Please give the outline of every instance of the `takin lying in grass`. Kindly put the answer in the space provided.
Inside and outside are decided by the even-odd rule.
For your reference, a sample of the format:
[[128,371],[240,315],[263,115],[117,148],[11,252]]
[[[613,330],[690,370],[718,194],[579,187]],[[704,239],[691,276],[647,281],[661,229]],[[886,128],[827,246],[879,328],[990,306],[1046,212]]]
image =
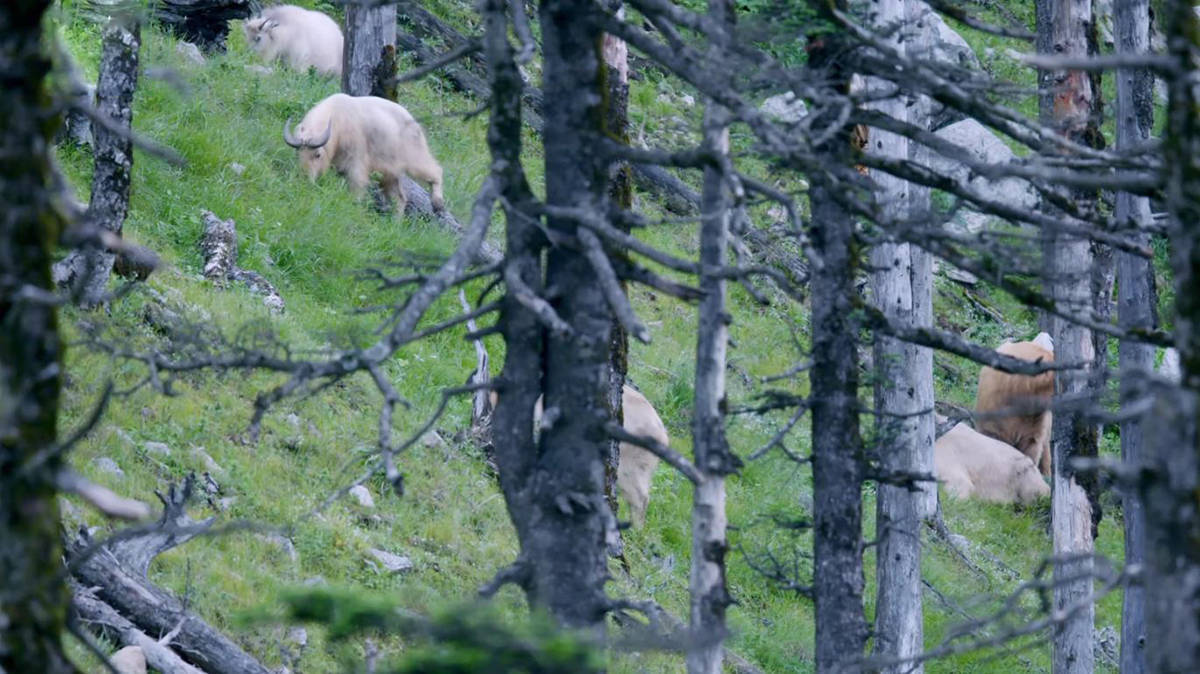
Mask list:
[[404,107],[389,100],[372,96],[355,97],[338,93],[330,96],[311,108],[294,130],[290,129],[290,119],[285,122],[283,136],[286,144],[298,149],[300,164],[313,182],[332,166],[347,179],[350,190],[358,197],[364,196],[372,172],[381,174],[381,187],[386,198],[395,202],[395,214],[402,217],[407,200],[401,181],[404,176],[429,183],[433,208],[440,212],[444,207],[442,168],[430,151],[423,129]]
[[[1050,441],[1052,414],[1048,407],[1054,392],[1054,372],[1049,371],[1036,375],[1018,375],[1006,373],[985,366],[980,370],[976,403],[976,427],[981,432],[1016,448],[1036,464],[1045,476],[1051,475],[1051,458]],[[1033,341],[1006,343],[997,348],[997,352],[1028,361],[1050,363],[1054,361],[1053,343],[1049,335],[1043,331]]]
[[244,22],[243,28],[249,47],[267,61],[282,60],[294,69],[303,70],[312,67],[323,75],[341,76],[343,65],[343,35],[337,23],[325,14],[290,5],[281,5],[263,9],[260,15]]
[[976,498],[987,502],[1027,504],[1050,495],[1050,488],[1029,458],[1013,447],[976,431],[964,423],[960,423],[936,440],[934,448],[935,477],[944,484],[949,494],[957,499]]
[[[618,492],[630,506],[632,526],[639,528],[644,526],[649,500],[653,474],[660,460],[656,455],[641,447],[621,441],[619,448],[617,479]],[[623,389],[623,426],[626,431],[637,436],[648,437],[664,446],[669,445],[669,436],[664,424],[657,412],[643,394],[627,384]],[[535,405],[534,413],[535,423],[540,422],[542,411],[542,400],[540,396]],[[493,391],[490,395],[493,408],[497,401],[497,394]]]

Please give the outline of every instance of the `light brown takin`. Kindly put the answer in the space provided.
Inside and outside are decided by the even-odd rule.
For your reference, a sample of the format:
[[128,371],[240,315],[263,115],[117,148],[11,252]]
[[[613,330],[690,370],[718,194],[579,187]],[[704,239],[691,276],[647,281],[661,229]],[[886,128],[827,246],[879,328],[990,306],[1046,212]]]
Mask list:
[[[1052,414],[1048,408],[1054,392],[1054,372],[1050,371],[1035,375],[1021,375],[1005,373],[986,366],[980,370],[976,402],[976,427],[978,431],[1014,447],[1033,461],[1045,476],[1051,475],[1051,455],[1050,442]],[[1033,341],[1005,343],[996,349],[999,353],[1032,362],[1050,363],[1054,361],[1053,343],[1049,335],[1042,332]]]
[[964,423],[959,423],[935,442],[934,459],[936,478],[944,484],[948,493],[957,499],[976,498],[987,502],[1027,504],[1050,495],[1050,488],[1029,458],[1013,447],[976,431]]
[[395,202],[396,215],[402,217],[407,200],[401,181],[404,175],[429,184],[433,209],[440,211],[444,208],[442,168],[431,152],[423,128],[404,107],[392,101],[372,96],[355,97],[340,93],[329,96],[310,109],[294,130],[290,129],[290,119],[285,122],[283,136],[286,143],[297,149],[302,168],[313,181],[332,167],[345,177],[352,193],[360,197],[365,194],[372,172],[381,174],[380,184],[386,198]]
[[[619,446],[617,485],[619,493],[630,507],[632,525],[639,528],[644,526],[649,500],[653,474],[660,460],[656,455],[637,445],[621,442]],[[663,446],[669,445],[669,435],[662,420],[651,404],[640,391],[626,385],[623,389],[623,428],[631,434],[652,439]],[[534,414],[535,424],[540,423],[542,412],[542,400],[540,396],[535,405]],[[493,408],[498,398],[493,391],[490,396]]]
[[290,5],[280,5],[263,9],[261,14],[244,22],[243,28],[249,47],[267,61],[282,60],[296,70],[304,70],[313,66],[320,74],[340,76],[343,68],[343,35],[337,23],[325,14]]

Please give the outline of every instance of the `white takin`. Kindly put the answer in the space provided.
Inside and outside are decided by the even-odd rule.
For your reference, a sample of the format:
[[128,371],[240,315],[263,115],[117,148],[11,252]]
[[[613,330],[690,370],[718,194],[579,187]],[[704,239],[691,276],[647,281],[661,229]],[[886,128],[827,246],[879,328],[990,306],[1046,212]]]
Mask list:
[[341,76],[343,64],[343,35],[337,23],[325,14],[290,5],[281,5],[263,9],[260,15],[244,22],[243,29],[249,46],[267,61],[282,60],[296,70],[305,70],[311,66],[324,75]]
[[[660,460],[657,456],[643,448],[626,442],[620,442],[617,475],[617,487],[620,494],[630,507],[632,525],[639,528],[644,526],[649,500],[653,474]],[[627,385],[623,389],[623,429],[634,435],[650,438],[664,446],[669,445],[669,435],[659,415],[642,393]],[[540,423],[543,400],[539,397],[535,404],[534,414],[535,424]],[[493,391],[490,396],[493,408],[498,398]]]
[[973,498],[995,503],[1030,503],[1050,495],[1050,488],[1030,458],[1012,446],[977,432],[965,423],[960,423],[935,441],[934,458],[936,476],[945,486],[951,496],[962,499]]
[[405,176],[429,183],[433,209],[440,211],[444,206],[442,168],[430,151],[423,129],[403,106],[379,97],[354,97],[339,93],[330,96],[311,108],[294,130],[290,129],[290,119],[284,124],[283,137],[287,144],[298,149],[301,166],[313,181],[332,167],[345,177],[352,192],[360,197],[364,194],[373,171],[381,175],[381,186],[386,197],[396,202],[396,215],[402,217],[407,200],[400,180]]

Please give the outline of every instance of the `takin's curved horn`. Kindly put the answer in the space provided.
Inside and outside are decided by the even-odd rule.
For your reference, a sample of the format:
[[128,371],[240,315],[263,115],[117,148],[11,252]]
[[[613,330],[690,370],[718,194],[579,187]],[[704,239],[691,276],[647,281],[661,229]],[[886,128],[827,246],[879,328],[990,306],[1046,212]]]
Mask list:
[[283,131],[283,138],[286,144],[294,148],[301,148],[305,146],[303,142],[295,138],[290,129],[290,117],[285,121],[285,125]]
[[308,147],[313,149],[322,147],[328,142],[331,137],[332,129],[332,120],[330,120],[328,124],[325,132],[321,138],[307,143]]

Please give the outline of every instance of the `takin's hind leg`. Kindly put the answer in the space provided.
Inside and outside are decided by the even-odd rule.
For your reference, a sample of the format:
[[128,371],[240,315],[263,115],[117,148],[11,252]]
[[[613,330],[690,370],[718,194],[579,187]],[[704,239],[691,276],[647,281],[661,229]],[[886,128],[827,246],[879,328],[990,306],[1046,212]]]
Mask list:
[[443,179],[443,174],[441,166],[434,162],[428,165],[406,167],[406,173],[415,180],[430,184],[430,193],[432,206],[435,212],[441,212],[444,208]]
[[407,198],[403,188],[401,179],[397,176],[385,175],[381,182],[381,186],[384,192],[385,197],[394,204],[394,214],[398,219],[404,216],[407,203]]

